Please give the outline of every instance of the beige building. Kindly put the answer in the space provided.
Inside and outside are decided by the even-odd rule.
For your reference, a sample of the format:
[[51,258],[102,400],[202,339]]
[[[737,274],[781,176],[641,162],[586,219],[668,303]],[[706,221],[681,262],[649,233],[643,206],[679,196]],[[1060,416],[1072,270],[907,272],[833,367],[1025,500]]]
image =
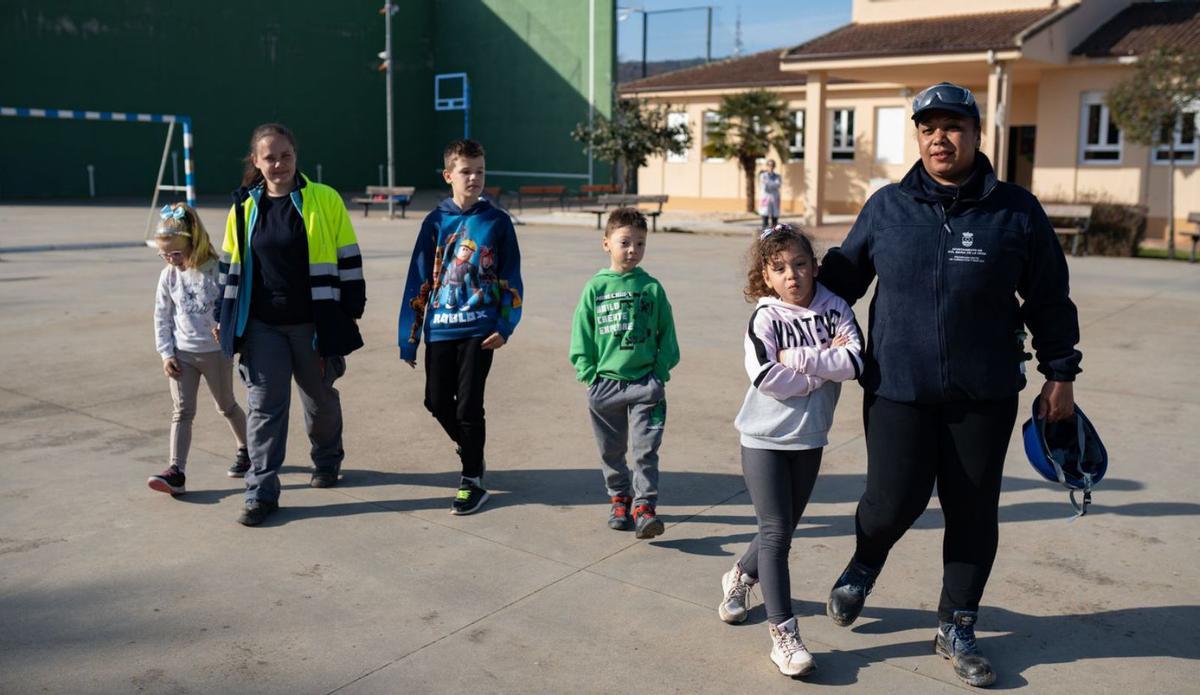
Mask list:
[[912,95],[930,84],[949,80],[974,90],[983,116],[983,148],[1002,178],[1026,186],[1045,201],[1144,204],[1149,210],[1148,238],[1164,238],[1168,214],[1174,214],[1178,231],[1188,230],[1187,213],[1200,210],[1196,111],[1186,113],[1176,131],[1175,207],[1167,211],[1168,152],[1127,143],[1103,104],[1106,91],[1132,73],[1138,55],[1162,44],[1200,49],[1200,1],[1138,2],[1131,0],[976,0],[958,7],[943,0],[854,0],[851,23],[793,48],[750,55],[621,84],[619,94],[671,105],[671,120],[691,126],[694,144],[686,154],[653,160],[638,173],[639,193],[671,195],[671,208],[736,211],[744,208],[744,177],[734,161],[706,159],[701,150],[722,94],[761,87],[779,93],[792,109],[800,132],[782,169],[784,214],[804,214],[810,223],[820,223],[826,213],[855,213],[874,189],[899,179],[919,157],[910,118]]

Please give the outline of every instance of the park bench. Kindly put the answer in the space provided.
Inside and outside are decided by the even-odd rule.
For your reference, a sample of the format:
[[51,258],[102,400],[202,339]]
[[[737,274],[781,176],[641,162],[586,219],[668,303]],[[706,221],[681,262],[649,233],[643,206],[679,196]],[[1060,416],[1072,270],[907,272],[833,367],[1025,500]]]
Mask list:
[[[1071,241],[1071,256],[1078,256],[1081,239],[1085,256],[1087,251],[1087,237],[1093,206],[1086,204],[1048,204],[1043,206],[1047,216],[1054,226],[1054,232],[1065,241],[1068,237]],[[1065,225],[1055,223],[1064,221]]]
[[582,203],[584,202],[591,203],[595,200],[597,195],[602,194],[616,194],[620,192],[620,187],[615,184],[586,184],[581,185],[574,199]]
[[566,185],[543,185],[533,186],[519,186],[517,193],[518,210],[522,211],[524,202],[556,202],[565,209]]
[[1198,229],[1187,233],[1191,240],[1191,251],[1189,261],[1191,263],[1197,263],[1197,245],[1200,240],[1200,212],[1191,212],[1188,216],[1188,222],[1195,224]]
[[496,186],[492,187],[484,187],[484,196],[497,207],[501,207],[500,200],[503,193],[501,186]]
[[[668,202],[669,196],[665,195],[645,195],[612,194],[608,195],[600,195],[597,200],[601,207],[583,208],[583,212],[595,213],[597,221],[597,229],[601,229],[602,217],[609,212],[609,207],[638,207],[645,215],[651,219],[652,227],[651,232],[656,231],[657,217],[661,215],[663,204]],[[642,205],[655,205],[655,209],[642,209]]]
[[364,206],[364,217],[368,216],[370,206],[376,204],[387,206],[388,202],[388,195],[392,196],[395,204],[401,207],[402,218],[405,217],[406,208],[411,202],[412,197],[415,192],[415,187],[409,186],[398,186],[394,187],[380,186],[366,186],[365,196],[352,198],[351,203],[360,204]]

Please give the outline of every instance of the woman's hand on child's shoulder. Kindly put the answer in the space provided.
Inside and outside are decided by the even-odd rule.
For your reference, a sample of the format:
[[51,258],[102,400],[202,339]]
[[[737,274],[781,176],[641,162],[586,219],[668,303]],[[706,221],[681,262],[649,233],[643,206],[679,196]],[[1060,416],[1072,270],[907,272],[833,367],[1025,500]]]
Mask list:
[[181,369],[178,361],[176,357],[172,356],[173,357],[164,358],[163,363],[163,370],[165,375],[170,378],[178,378],[181,374]]

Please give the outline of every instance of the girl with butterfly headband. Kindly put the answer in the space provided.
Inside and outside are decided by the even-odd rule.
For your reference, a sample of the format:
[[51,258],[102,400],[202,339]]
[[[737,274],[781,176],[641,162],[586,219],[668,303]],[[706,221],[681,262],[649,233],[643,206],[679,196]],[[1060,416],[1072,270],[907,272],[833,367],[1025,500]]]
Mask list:
[[250,466],[246,445],[246,416],[234,397],[231,359],[225,357],[213,335],[216,308],[220,300],[217,256],[197,212],[183,202],[162,207],[154,241],[165,264],[159,278],[154,313],[156,348],[160,355],[174,405],[170,435],[170,462],[165,471],[148,479],[149,488],[175,496],[185,494],[185,474],[200,380],[206,381],[218,411],[226,418],[236,442],[237,455],[227,475],[240,478]]

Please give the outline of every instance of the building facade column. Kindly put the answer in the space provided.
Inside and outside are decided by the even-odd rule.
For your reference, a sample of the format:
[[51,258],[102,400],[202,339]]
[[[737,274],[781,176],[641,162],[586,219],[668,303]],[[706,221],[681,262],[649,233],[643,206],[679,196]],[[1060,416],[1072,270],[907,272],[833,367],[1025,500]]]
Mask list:
[[826,96],[827,76],[825,72],[808,72],[805,92],[806,102],[804,129],[804,164],[805,184],[804,195],[806,224],[814,227],[823,224],[823,198],[828,140],[827,128]]
[[999,61],[992,64],[988,77],[986,115],[983,132],[983,150],[992,162],[998,179],[1007,181],[1008,173],[1008,113],[1012,95],[1011,77],[1004,62]]

